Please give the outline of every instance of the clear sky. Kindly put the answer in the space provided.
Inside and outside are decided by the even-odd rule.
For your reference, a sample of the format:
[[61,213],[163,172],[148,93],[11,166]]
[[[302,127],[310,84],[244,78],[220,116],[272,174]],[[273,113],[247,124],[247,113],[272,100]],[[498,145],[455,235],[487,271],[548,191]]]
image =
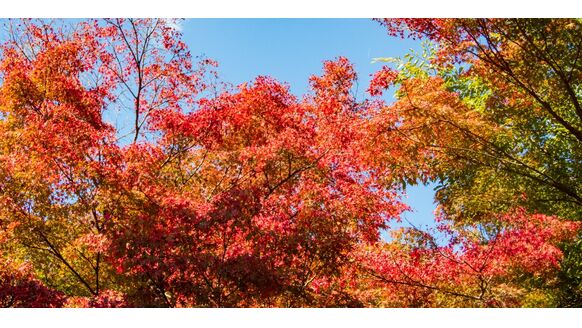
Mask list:
[[[380,63],[372,64],[374,57],[394,57],[401,56],[413,49],[419,49],[419,42],[388,37],[382,27],[376,22],[366,19],[191,19],[184,22],[181,26],[185,41],[191,50],[192,55],[204,55],[219,62],[219,73],[222,79],[235,85],[252,80],[258,75],[267,75],[289,84],[293,93],[299,97],[307,91],[309,75],[320,74],[323,61],[342,56],[347,57],[354,65],[359,77],[358,97],[362,97],[369,83],[370,75],[381,67]],[[408,188],[406,201],[415,211],[406,214],[406,218],[418,226],[429,225],[433,221],[434,199],[433,185]]]

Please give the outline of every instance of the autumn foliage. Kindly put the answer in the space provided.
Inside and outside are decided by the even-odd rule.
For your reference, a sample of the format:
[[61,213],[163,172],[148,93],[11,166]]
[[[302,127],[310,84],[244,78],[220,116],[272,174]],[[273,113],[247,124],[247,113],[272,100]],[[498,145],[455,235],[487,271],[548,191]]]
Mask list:
[[[297,307],[554,306],[565,244],[576,240],[580,226],[574,213],[579,213],[578,185],[566,184],[559,175],[529,179],[536,185],[524,192],[524,182],[504,171],[499,184],[466,183],[457,177],[485,175],[500,162],[490,158],[509,154],[506,117],[499,104],[540,111],[522,89],[499,87],[504,94],[478,102],[454,88],[466,80],[444,74],[409,75],[413,67],[383,67],[371,80],[368,99],[358,100],[351,91],[358,76],[346,57],[324,62],[321,74],[310,77],[310,92],[300,98],[290,93],[289,86],[264,75],[234,88],[218,82],[215,61],[192,57],[171,21],[160,19],[113,19],[70,24],[25,20],[7,22],[8,37],[0,49],[0,306],[9,307]],[[487,63],[466,55],[467,37],[459,32],[457,22],[383,21],[393,35],[407,27],[442,45],[434,62],[442,72],[462,61],[470,62],[484,89],[502,82],[488,72]],[[435,232],[412,227],[393,231],[389,241],[380,236],[409,209],[401,199],[404,186],[429,180],[443,182]],[[537,207],[530,205],[536,196],[556,189],[571,197],[570,202]],[[539,170],[541,159],[529,157],[506,167]],[[502,203],[483,204],[458,191],[489,201],[488,188],[498,188]],[[390,87],[398,87],[398,101],[388,104],[380,95]],[[572,144],[555,146],[547,156],[581,145],[572,139]],[[526,127],[525,119],[515,113],[515,120]],[[579,124],[565,120],[576,132]],[[573,166],[575,178],[580,168]]]

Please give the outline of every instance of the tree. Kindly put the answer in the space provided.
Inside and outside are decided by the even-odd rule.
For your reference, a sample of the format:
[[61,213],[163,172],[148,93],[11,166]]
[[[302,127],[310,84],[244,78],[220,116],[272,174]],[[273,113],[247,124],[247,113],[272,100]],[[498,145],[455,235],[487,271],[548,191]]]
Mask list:
[[[384,171],[375,172],[372,161],[356,152],[365,131],[360,129],[376,104],[356,102],[349,92],[356,75],[346,58],[324,63],[324,76],[311,78],[313,93],[300,102],[288,92],[288,87],[262,76],[252,84],[208,98],[195,99],[205,86],[203,70],[193,70],[186,50],[161,20],[84,22],[68,31],[55,24],[25,21],[12,27],[15,34],[3,47],[2,122],[2,223],[10,237],[3,247],[3,254],[31,264],[37,277],[66,295],[68,306],[126,305],[143,306],[294,306],[319,304],[319,296],[310,288],[313,280],[336,277],[348,263],[357,244],[376,242],[387,219],[397,217],[404,208]],[[134,116],[131,144],[117,138],[122,130],[104,121],[104,113],[123,100],[119,94],[124,89],[130,93],[133,105],[126,108]],[[355,302],[345,295],[339,302]]]
[[0,266],[0,308],[17,307],[58,307],[62,306],[64,302],[64,298],[62,293],[53,289],[49,288],[43,284],[31,273],[30,266],[24,265],[19,266],[9,260],[2,259]]
[[[103,114],[123,101],[123,87],[135,96],[132,110],[135,114],[134,143],[138,138],[145,119],[139,119],[141,113],[147,118],[154,109],[161,110],[169,106],[178,107],[195,95],[193,90],[202,91],[201,71],[193,70],[186,50],[176,40],[177,33],[164,20],[88,21],[71,26],[56,22],[22,20],[8,23],[9,38],[2,46],[2,83],[0,101],[2,122],[0,126],[1,142],[0,196],[2,224],[12,236],[2,248],[8,256],[32,263],[37,275],[47,283],[70,295],[97,297],[101,291],[113,286],[119,279],[106,260],[108,241],[105,230],[109,227],[107,208],[117,206],[108,193],[118,187],[119,175],[123,167],[124,141],[117,138],[124,127],[117,128],[104,121]],[[212,63],[203,61],[202,66]],[[128,28],[133,34],[128,37]]]
[[159,297],[169,306],[296,306],[317,305],[319,301],[311,286],[315,280],[335,277],[349,264],[351,253],[359,243],[377,242],[387,219],[397,217],[404,207],[397,199],[394,191],[378,184],[379,176],[372,172],[368,163],[355,153],[361,125],[368,110],[367,104],[356,103],[349,93],[355,73],[345,58],[333,62],[325,62],[323,77],[312,77],[313,94],[303,103],[290,94],[287,87],[265,77],[260,77],[252,83],[240,86],[238,91],[225,93],[214,99],[204,99],[199,109],[188,114],[167,111],[154,118],[162,137],[159,148],[140,148],[143,158],[137,158],[141,180],[132,187],[142,195],[128,201],[138,203],[130,207],[139,209],[131,219],[127,211],[111,213],[124,227],[115,234],[113,249],[123,271],[140,278],[154,281]]
[[371,300],[384,306],[443,307],[514,307],[518,306],[539,307],[549,306],[555,303],[555,281],[563,254],[556,244],[573,240],[580,229],[579,223],[561,221],[559,218],[542,215],[528,215],[525,209],[521,208],[496,216],[496,221],[485,224],[471,224],[460,227],[452,222],[441,219],[438,229],[443,237],[436,239],[435,234],[412,227],[398,232],[394,241],[375,248],[364,248],[358,261],[362,266],[362,278],[377,295]]
[[579,20],[563,19],[404,19],[380,21],[391,35],[404,35],[429,40],[425,55],[404,57],[396,71],[387,67],[376,75],[370,92],[378,93],[393,83],[399,85],[398,100],[390,109],[403,119],[398,132],[413,141],[410,146],[414,152],[424,152],[429,164],[423,178],[438,180],[437,198],[444,213],[457,222],[489,222],[498,214],[522,205],[528,212],[556,215],[566,220],[580,221],[581,205],[582,121],[579,66],[581,24]]
[[[357,100],[351,92],[358,75],[346,57],[324,62],[322,75],[310,77],[310,91],[300,99],[290,93],[289,86],[263,76],[234,88],[218,81],[212,60],[191,57],[173,21],[158,19],[114,19],[76,22],[25,20],[7,22],[8,38],[0,47],[0,301],[2,306],[133,307],[412,306],[506,306],[551,305],[563,243],[572,243],[579,228],[576,220],[578,184],[567,184],[562,170],[576,171],[568,179],[577,179],[578,142],[575,135],[561,143],[553,139],[571,131],[550,113],[545,116],[506,113],[501,97],[515,94],[512,112],[524,107],[527,97],[509,83],[497,91],[497,81],[476,58],[465,73],[455,74],[460,54],[445,51],[433,72],[406,63],[399,71],[385,67],[375,76],[369,91],[375,96],[394,83],[400,84],[397,103],[388,104],[379,98]],[[403,184],[440,178],[444,186],[438,195],[443,205],[440,230],[447,238],[444,242],[416,228],[401,231],[392,242],[384,242],[379,235],[408,208],[400,199]],[[574,131],[579,127],[557,96],[549,105]],[[479,193],[488,186],[483,180],[492,170],[500,177],[494,193]],[[533,140],[521,132],[541,125],[550,130],[534,133]],[[556,195],[561,199],[534,206],[540,196]],[[554,162],[542,161],[544,154],[560,154]],[[519,149],[511,146],[513,139],[522,140]],[[543,139],[543,150],[533,147]],[[110,122],[117,112],[121,121]]]
[[[453,173],[449,170],[438,198],[448,211],[455,212],[455,203],[463,203],[466,210],[468,200],[460,195],[472,184],[475,191],[469,197],[482,198],[484,192],[479,189],[485,184],[492,185],[491,180],[479,182],[489,177],[498,181],[499,186],[509,197],[485,198],[493,204],[508,208],[497,200],[521,199],[519,203],[527,203],[528,208],[577,220],[580,214],[580,154],[582,114],[579,103],[580,66],[578,66],[580,26],[578,20],[516,20],[512,19],[442,20],[390,20],[382,21],[392,35],[409,31],[412,37],[425,37],[435,44],[434,54],[427,54],[423,73],[401,78],[399,110],[405,118],[405,124],[417,120],[424,134],[421,141],[434,152],[446,157],[440,163],[462,163],[472,171]],[[447,147],[451,139],[461,139],[466,147]],[[448,133],[437,134],[427,129],[436,127],[445,128]],[[474,205],[471,210],[487,204]],[[514,197],[523,194],[528,197]]]

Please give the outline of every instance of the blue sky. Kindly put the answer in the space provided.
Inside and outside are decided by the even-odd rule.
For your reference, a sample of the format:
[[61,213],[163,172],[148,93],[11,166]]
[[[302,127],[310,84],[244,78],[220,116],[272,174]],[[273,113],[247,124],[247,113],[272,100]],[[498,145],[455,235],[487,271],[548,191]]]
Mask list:
[[[401,56],[413,49],[419,49],[419,42],[388,37],[382,27],[376,22],[366,19],[191,19],[185,21],[181,26],[185,41],[191,50],[192,55],[204,55],[219,62],[219,72],[222,79],[235,85],[252,80],[259,75],[267,75],[289,84],[293,93],[299,97],[307,91],[309,76],[320,73],[323,61],[342,56],[347,57],[354,65],[359,77],[358,97],[362,97],[370,80],[370,75],[381,67],[380,63],[372,64],[374,57],[394,57]],[[406,202],[414,209],[414,213],[407,213],[405,217],[417,226],[429,225],[433,220],[434,202],[433,185],[412,187],[408,189]]]

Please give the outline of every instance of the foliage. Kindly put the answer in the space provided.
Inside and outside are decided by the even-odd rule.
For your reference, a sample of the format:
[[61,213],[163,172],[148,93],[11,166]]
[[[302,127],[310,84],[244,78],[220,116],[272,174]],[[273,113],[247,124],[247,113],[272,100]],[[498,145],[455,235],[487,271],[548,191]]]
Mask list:
[[521,19],[406,19],[381,21],[391,34],[409,33],[412,37],[424,37],[432,42],[420,59],[405,60],[401,66],[402,78],[398,80],[400,100],[395,109],[403,116],[404,123],[422,135],[419,141],[439,159],[434,165],[431,178],[439,178],[442,186],[437,197],[447,214],[478,217],[484,212],[497,212],[501,209],[507,209],[517,202],[531,210],[560,216],[572,220],[579,220],[581,204],[580,177],[582,122],[579,57],[582,28],[577,20]]
[[[405,19],[380,21],[391,34],[426,39],[423,55],[397,60],[399,74],[392,82],[398,86],[398,101],[388,110],[397,112],[402,119],[402,133],[414,141],[412,150],[426,153],[430,165],[423,178],[438,181],[437,196],[442,213],[457,223],[490,222],[498,214],[522,205],[528,212],[560,216],[566,220],[580,221],[581,210],[582,119],[580,85],[582,71],[579,64],[581,27],[579,20],[563,19]],[[579,272],[575,247],[564,245],[570,259],[565,260],[564,269],[573,280],[562,275],[562,286],[571,292],[574,286],[565,287],[564,279],[574,281]]]
[[[544,103],[568,124],[561,123],[528,93],[488,71],[487,63],[464,55],[465,47],[445,45],[442,37],[429,35],[433,43],[418,62],[411,54],[395,68],[386,66],[374,76],[369,91],[375,97],[396,84],[398,101],[390,105],[377,97],[357,101],[351,90],[358,77],[348,59],[341,57],[323,63],[323,72],[310,78],[310,91],[300,99],[290,93],[289,86],[263,76],[231,89],[218,81],[212,60],[191,57],[172,21],[157,19],[84,20],[77,23],[20,20],[7,22],[8,38],[0,48],[0,300],[3,306],[38,307],[185,307],[544,306],[555,305],[563,254],[560,246],[576,240],[578,207],[579,145],[575,132],[580,127],[569,111],[570,100],[553,83],[551,74],[534,85],[553,94]],[[403,185],[440,178],[439,199],[442,205],[439,233],[447,238],[443,241],[415,228],[399,231],[390,243],[379,236],[409,208],[400,200]],[[526,55],[514,49],[508,53],[514,61]],[[556,196],[559,200],[540,202],[541,197]],[[524,68],[523,79],[533,79]],[[114,114],[122,119],[111,124]]]

